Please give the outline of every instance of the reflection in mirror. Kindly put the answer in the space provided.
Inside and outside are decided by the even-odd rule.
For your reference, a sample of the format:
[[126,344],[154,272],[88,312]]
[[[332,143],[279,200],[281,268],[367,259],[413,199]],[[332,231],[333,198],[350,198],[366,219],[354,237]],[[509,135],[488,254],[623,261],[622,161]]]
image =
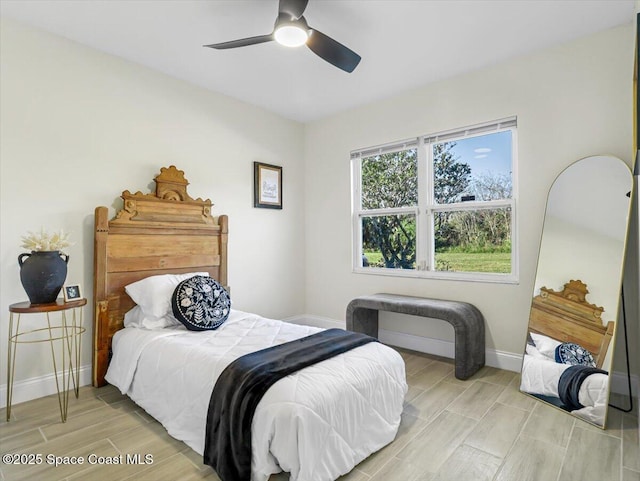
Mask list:
[[612,344],[618,312],[630,201],[627,195],[632,189],[632,178],[629,168],[622,160],[609,156],[596,156],[583,159],[566,168],[554,182],[548,196],[522,370],[521,390],[600,427],[605,426],[609,394],[609,374],[613,361]]

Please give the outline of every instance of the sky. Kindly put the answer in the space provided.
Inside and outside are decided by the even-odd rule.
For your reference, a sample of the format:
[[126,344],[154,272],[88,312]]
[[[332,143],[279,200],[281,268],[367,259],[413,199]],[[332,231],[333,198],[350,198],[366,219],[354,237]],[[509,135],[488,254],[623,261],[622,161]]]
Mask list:
[[486,134],[481,136],[467,138],[456,140],[456,144],[452,151],[455,155],[459,157],[459,162],[468,163],[472,170],[472,176],[490,172],[494,174],[499,173],[510,174],[512,169],[511,162],[512,152],[511,131],[502,131],[502,132]]

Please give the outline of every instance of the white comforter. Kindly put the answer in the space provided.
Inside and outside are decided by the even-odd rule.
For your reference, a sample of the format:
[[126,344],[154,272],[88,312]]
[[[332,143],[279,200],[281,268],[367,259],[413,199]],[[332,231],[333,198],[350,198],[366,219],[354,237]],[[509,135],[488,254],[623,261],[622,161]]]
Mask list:
[[[358,463],[393,440],[398,428],[407,386],[403,359],[396,351],[379,343],[370,343],[309,367],[280,380],[269,389],[257,407],[252,426],[252,481],[266,481],[271,474],[283,471],[291,473],[291,481],[331,481],[348,472]],[[244,354],[312,334],[322,329],[277,321],[233,310],[228,320],[216,331],[194,332],[180,328],[153,330],[126,328],[116,333],[113,342],[113,355],[106,379],[164,425],[170,435],[183,441],[198,453],[203,454],[207,409],[215,381],[228,364]]]

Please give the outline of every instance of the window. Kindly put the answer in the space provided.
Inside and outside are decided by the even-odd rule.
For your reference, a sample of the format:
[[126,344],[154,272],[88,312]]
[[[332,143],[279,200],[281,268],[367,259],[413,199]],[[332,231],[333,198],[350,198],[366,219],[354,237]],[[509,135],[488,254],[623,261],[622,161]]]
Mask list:
[[351,154],[353,171],[354,268],[357,272],[512,282],[518,279],[515,243],[515,200],[514,183],[516,118],[503,120],[354,152]]

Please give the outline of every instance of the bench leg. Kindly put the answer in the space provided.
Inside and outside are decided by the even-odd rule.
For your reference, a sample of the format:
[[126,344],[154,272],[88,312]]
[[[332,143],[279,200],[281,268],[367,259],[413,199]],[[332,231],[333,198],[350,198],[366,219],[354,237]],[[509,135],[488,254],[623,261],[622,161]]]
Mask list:
[[456,329],[454,325],[455,337],[455,377],[461,380],[465,380],[469,378],[485,365],[485,350],[484,327],[482,324],[482,328],[478,327],[475,332],[470,332],[470,327],[466,325],[465,329]]
[[378,339],[378,310],[374,309],[361,308],[357,308],[347,314],[346,324],[347,330],[354,332],[360,332],[375,338]]

